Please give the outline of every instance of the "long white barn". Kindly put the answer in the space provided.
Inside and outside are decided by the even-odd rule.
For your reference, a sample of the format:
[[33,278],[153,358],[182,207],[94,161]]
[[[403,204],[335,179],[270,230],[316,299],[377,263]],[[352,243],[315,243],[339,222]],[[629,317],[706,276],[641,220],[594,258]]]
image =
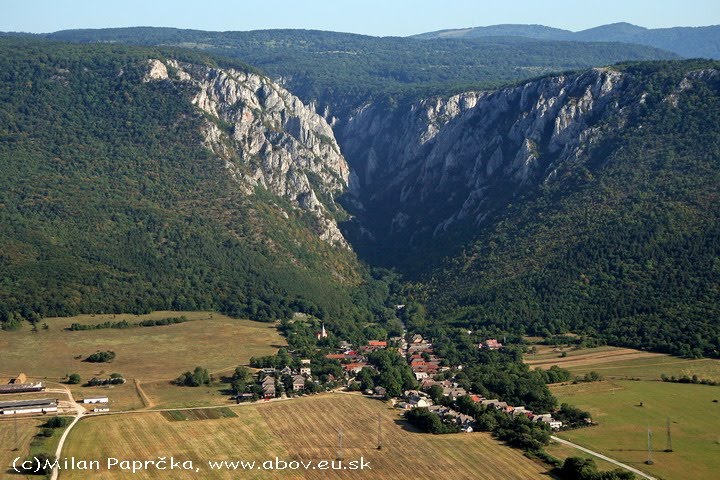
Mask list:
[[54,413],[58,411],[58,405],[54,399],[38,399],[34,400],[8,401],[0,402],[0,414],[2,415],[48,413]]

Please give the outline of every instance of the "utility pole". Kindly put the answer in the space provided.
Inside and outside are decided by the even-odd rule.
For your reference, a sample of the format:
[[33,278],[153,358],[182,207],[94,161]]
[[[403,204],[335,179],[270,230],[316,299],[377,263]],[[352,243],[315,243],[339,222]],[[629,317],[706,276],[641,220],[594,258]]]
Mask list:
[[670,422],[670,418],[668,416],[667,419],[667,428],[666,426],[667,434],[667,442],[665,452],[673,452],[671,436]]
[[378,414],[378,421],[377,442],[377,449],[380,450],[382,449],[381,425],[381,418],[382,418],[381,414]]
[[652,433],[649,427],[648,428],[647,438],[648,458],[645,462],[645,464],[650,465],[654,463],[652,459]]
[[343,459],[343,432],[342,427],[341,429],[337,429],[338,435],[338,451],[337,460],[342,461]]

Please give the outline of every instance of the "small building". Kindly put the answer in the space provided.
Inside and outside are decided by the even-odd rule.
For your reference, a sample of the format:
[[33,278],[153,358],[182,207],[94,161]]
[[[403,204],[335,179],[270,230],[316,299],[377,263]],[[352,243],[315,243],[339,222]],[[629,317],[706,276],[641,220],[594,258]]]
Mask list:
[[310,365],[311,363],[311,359],[300,359],[301,365]]
[[387,392],[386,388],[385,388],[381,386],[377,386],[374,388],[374,392],[376,395],[385,396]]
[[450,389],[447,393],[446,395],[444,391],[445,396],[449,397],[452,401],[456,401],[459,397],[466,396],[468,392],[464,389],[459,387],[455,387],[455,388]]
[[100,396],[96,397],[87,397],[82,400],[83,405],[84,404],[101,404],[109,403],[109,398],[106,396]]
[[311,369],[309,366],[305,366],[300,368],[300,375],[307,376],[311,376]]
[[289,366],[285,366],[280,372],[281,375],[290,375],[293,373],[291,368]]
[[498,342],[497,339],[491,338],[492,339],[488,339],[484,342],[480,342],[479,347],[480,349],[485,348],[491,350],[496,350],[502,348],[502,343]]
[[380,341],[372,340],[367,342],[369,347],[380,348],[386,348],[387,346],[387,341]]
[[35,400],[12,401],[0,402],[0,415],[33,414],[40,413],[44,414],[56,412],[58,411],[57,399],[37,399]]
[[422,397],[413,395],[409,397],[407,403],[412,407],[428,407],[432,404],[429,400]]
[[274,377],[268,376],[263,379],[262,383],[263,395],[265,399],[274,398],[276,394],[275,381]]
[[462,414],[458,414],[456,417],[456,422],[463,432],[468,433],[474,432],[475,421],[473,417],[468,415]]
[[294,391],[299,391],[304,389],[305,383],[305,379],[302,375],[297,375],[293,377],[292,386],[292,387]]
[[253,393],[241,393],[236,396],[236,403],[240,404],[239,403],[252,400],[252,399],[254,395]]
[[423,343],[423,339],[422,335],[418,334],[416,334],[412,336],[411,343],[416,344],[418,344]]
[[359,373],[364,367],[369,366],[365,363],[363,362],[359,362],[357,363],[351,363],[343,365],[344,368],[346,372],[351,373]]
[[20,373],[18,376],[10,380],[9,384],[23,384],[28,383],[26,375],[24,373]]
[[559,430],[563,425],[562,421],[557,420],[550,416],[551,417],[543,417],[538,421],[548,424],[552,430]]
[[93,412],[98,413],[109,412],[111,408],[107,407],[94,407],[93,410]]

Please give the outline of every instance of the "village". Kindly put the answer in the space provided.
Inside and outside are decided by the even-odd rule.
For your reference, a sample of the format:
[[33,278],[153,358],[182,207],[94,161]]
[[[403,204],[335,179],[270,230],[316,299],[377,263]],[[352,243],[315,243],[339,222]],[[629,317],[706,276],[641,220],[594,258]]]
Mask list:
[[[463,396],[486,409],[496,409],[511,417],[525,416],[532,421],[548,425],[551,430],[560,430],[564,424],[548,413],[537,414],[523,406],[514,406],[495,398],[486,398],[460,387],[454,380],[454,372],[462,371],[462,366],[451,367],[435,353],[432,343],[416,333],[407,337],[392,337],[387,340],[372,340],[356,347],[346,341],[341,341],[333,353],[326,354],[325,359],[339,362],[343,372],[342,379],[328,374],[325,390],[359,391],[366,395],[387,400],[396,408],[405,412],[418,408],[424,408],[444,421],[456,424],[462,432],[471,433],[475,428],[475,419],[471,416],[457,411],[451,406]],[[369,362],[368,355],[379,350],[394,350],[406,360],[419,384],[418,389],[403,391],[400,396],[389,396],[386,387],[378,386],[362,390],[361,372],[366,369],[377,374],[377,368]],[[313,387],[313,392],[320,390],[320,379],[313,377],[310,359],[302,358],[300,362],[300,368],[294,369],[289,366],[281,368],[261,368],[256,375],[256,380],[262,391],[261,399],[270,400],[280,395],[287,396],[307,393],[308,387]],[[491,338],[477,345],[479,349],[498,350],[504,346],[497,339]],[[254,393],[240,393],[235,397],[238,403],[258,398]],[[442,401],[433,400],[429,393],[434,387],[442,390]],[[324,325],[316,334],[317,341],[328,337]],[[278,388],[281,383],[288,386],[282,394]]]

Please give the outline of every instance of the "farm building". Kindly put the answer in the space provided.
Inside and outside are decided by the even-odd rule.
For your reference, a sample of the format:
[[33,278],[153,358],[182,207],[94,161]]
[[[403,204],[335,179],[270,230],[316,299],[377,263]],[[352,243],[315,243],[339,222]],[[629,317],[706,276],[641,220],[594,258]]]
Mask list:
[[82,400],[82,403],[87,404],[92,404],[109,403],[109,398],[106,396],[99,396],[97,397],[87,397]]
[[292,389],[296,391],[303,390],[305,385],[305,379],[303,376],[299,375],[295,375],[293,378],[292,383]]
[[93,412],[99,413],[102,412],[109,412],[110,410],[110,408],[105,406],[101,407],[95,407],[93,408]]
[[38,392],[44,390],[45,388],[42,382],[34,382],[30,383],[15,383],[0,385],[0,394],[24,393],[25,392]]
[[26,375],[24,373],[20,373],[20,374],[9,382],[11,384],[23,384],[28,383]]
[[38,399],[34,400],[12,401],[0,402],[0,415],[25,414],[58,412],[58,408],[56,400],[52,399]]

